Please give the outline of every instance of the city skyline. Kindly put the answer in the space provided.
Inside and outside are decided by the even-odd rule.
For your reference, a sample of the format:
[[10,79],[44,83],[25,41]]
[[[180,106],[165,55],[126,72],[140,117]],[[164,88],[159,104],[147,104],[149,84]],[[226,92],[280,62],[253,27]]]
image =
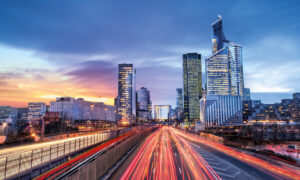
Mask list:
[[[75,3],[71,6],[67,4],[54,2],[50,5],[58,14],[54,17],[52,11],[47,11],[48,4],[38,3],[32,5],[28,2],[19,6],[18,11],[11,10],[15,7],[14,2],[1,3],[0,30],[0,74],[1,93],[0,104],[18,107],[24,107],[29,102],[50,102],[61,96],[69,96],[94,101],[103,101],[108,104],[113,104],[113,100],[117,93],[117,63],[133,63],[137,70],[137,89],[145,85],[152,93],[153,104],[170,104],[175,107],[176,88],[182,87],[181,66],[181,54],[192,51],[203,54],[203,60],[211,54],[211,38],[210,25],[215,19],[217,14],[221,14],[225,20],[224,30],[228,39],[232,39],[243,45],[245,87],[249,87],[252,92],[266,92],[289,93],[291,98],[293,92],[299,91],[299,75],[299,69],[295,68],[299,65],[299,55],[293,51],[299,46],[297,40],[299,36],[298,29],[299,23],[295,21],[299,4],[295,1],[287,3],[278,1],[271,4],[262,2],[258,5],[249,1],[237,3],[229,3],[228,8],[221,8],[226,4],[221,3],[207,9],[203,7],[211,7],[212,3],[184,3],[178,7],[179,2],[167,5],[163,3],[154,11],[147,8],[157,6],[159,2],[142,4],[135,2],[120,4],[119,13],[113,15],[106,11],[97,11],[103,7],[112,8],[113,3],[103,3],[83,6]],[[183,28],[188,22],[199,22],[187,29]],[[235,15],[237,9],[246,9],[239,16]],[[276,100],[272,98],[274,102],[279,102],[282,97],[279,93]],[[140,11],[132,8],[133,3],[140,7]],[[40,9],[32,14],[28,13],[33,9]],[[272,27],[275,21],[280,28]],[[266,95],[261,95],[263,103]],[[55,18],[64,14],[64,18]],[[143,24],[146,17],[148,24]],[[257,10],[250,12],[251,7]],[[140,14],[145,16],[136,19]],[[123,19],[127,24],[121,24]],[[122,25],[122,30],[116,29]],[[111,17],[106,20],[102,17]],[[80,9],[80,15],[76,13]],[[283,58],[285,63],[281,65]]]
[[154,180],[197,179],[300,179],[300,54],[296,51],[300,44],[299,0],[275,0],[271,1],[235,0],[148,1],[128,0],[90,1],[59,0],[45,1],[31,0],[23,1],[0,1],[0,174],[0,179],[66,179],[119,179],[123,180],[140,179]]

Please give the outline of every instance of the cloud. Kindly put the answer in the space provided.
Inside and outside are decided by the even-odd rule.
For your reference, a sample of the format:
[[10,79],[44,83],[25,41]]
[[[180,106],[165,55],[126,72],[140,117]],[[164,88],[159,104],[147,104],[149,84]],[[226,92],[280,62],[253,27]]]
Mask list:
[[300,91],[300,84],[298,83],[300,80],[300,69],[295,67],[300,67],[300,53],[295,53],[297,48],[300,44],[289,36],[282,37],[281,35],[272,34],[251,45],[244,48],[244,71],[245,83],[247,87],[250,87],[253,92],[293,92]]
[[176,88],[181,88],[182,86],[182,72],[181,74],[182,69],[180,68],[160,65],[160,66],[147,67],[143,68],[138,68],[137,71],[136,76],[137,84],[137,88],[144,87],[148,88],[150,91],[151,96],[153,103],[153,105],[166,104],[171,104],[173,108],[175,108],[176,94]]
[[73,65],[73,67],[69,68],[70,70],[67,69],[63,75],[71,77],[66,81],[71,81],[76,84],[86,89],[91,89],[88,91],[90,91],[99,96],[107,96],[112,97],[116,96],[117,86],[117,68],[118,68],[117,64],[112,63],[100,60],[89,60],[91,61],[87,61]]
[[86,3],[79,1],[52,1],[47,3],[29,0],[25,2],[7,1],[0,2],[0,61],[6,73],[4,77],[0,78],[0,84],[15,88],[22,82],[30,83],[38,88],[33,90],[38,94],[32,96],[66,95],[91,96],[91,98],[107,96],[114,97],[117,93],[117,63],[133,63],[137,69],[138,86],[144,85],[152,91],[154,103],[162,103],[167,104],[175,102],[175,89],[182,86],[182,70],[181,66],[182,54],[189,52],[197,52],[202,54],[203,61],[211,52],[211,23],[216,20],[216,14],[222,14],[224,21],[224,31],[227,38],[243,45],[245,84],[254,91],[292,91],[299,90],[298,79],[299,56],[296,48],[300,46],[298,41],[300,37],[299,30],[298,11],[300,3],[292,0],[288,2],[282,1],[271,2],[263,1],[258,3],[250,0],[238,2],[231,0],[225,2],[195,1],[184,2],[179,0],[175,0],[171,3],[167,1],[154,0],[146,2],[136,0],[124,1],[90,1]]

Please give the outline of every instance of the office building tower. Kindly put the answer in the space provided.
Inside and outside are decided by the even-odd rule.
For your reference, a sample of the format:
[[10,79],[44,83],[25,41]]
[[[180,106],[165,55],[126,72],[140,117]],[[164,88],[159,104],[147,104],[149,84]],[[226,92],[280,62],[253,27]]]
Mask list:
[[80,116],[80,112],[79,105],[76,99],[71,97],[59,97],[55,99],[57,100],[55,101],[51,101],[50,104],[50,112],[58,112],[63,122],[67,122],[74,123],[75,120],[81,119]]
[[183,111],[184,121],[187,122],[193,123],[200,120],[199,107],[199,101],[202,95],[202,80],[201,59],[201,55],[197,53],[189,53],[183,55]]
[[[213,31],[212,46],[212,55],[206,59],[205,63],[206,73],[206,93],[205,104],[202,99],[202,107],[201,108],[204,115],[206,125],[211,126],[217,125],[218,126],[236,124],[242,123],[242,101],[244,97],[244,80],[243,76],[242,53],[242,46],[228,40],[225,36],[223,30],[222,18],[223,17],[219,16],[218,20],[212,24]],[[246,98],[250,98],[247,94]]]
[[152,118],[152,103],[150,97],[150,92],[147,88],[143,87],[141,87],[140,90],[137,91],[137,118],[138,122],[149,122]]
[[169,116],[171,108],[171,106],[169,105],[154,105],[154,119],[159,122],[169,120]]
[[132,64],[119,64],[118,71],[118,113],[117,111],[118,117],[118,123],[122,125],[130,125],[135,123],[136,117],[136,86],[135,81],[136,83],[135,75],[136,71]]
[[175,110],[177,114],[176,117],[179,122],[181,122],[183,119],[183,93],[182,88],[177,88],[176,91],[176,104],[177,108],[176,106]]
[[94,102],[86,101],[82,98],[77,98],[77,99],[70,97],[58,97],[55,101],[51,101],[50,103],[49,112],[55,112],[59,113],[60,118],[65,122],[74,123],[79,120],[80,121],[96,121],[100,120],[104,121],[115,121],[116,117],[115,112],[115,107],[113,106],[107,105],[102,102]]
[[176,102],[177,108],[179,108],[183,109],[183,95],[182,88],[177,88],[176,91]]
[[235,43],[226,39],[223,32],[222,23],[222,19],[220,15],[218,20],[212,24],[213,30],[213,40],[212,38],[213,53],[210,57],[206,59],[205,63],[206,67],[207,94],[208,95],[238,95],[243,96],[244,86],[243,70],[242,59],[242,46]]
[[170,109],[169,116],[169,121],[175,122],[177,119],[177,111],[174,109]]
[[30,102],[28,105],[28,119],[29,123],[31,121],[41,120],[46,113],[46,104],[41,102]]
[[243,100],[248,101],[252,100],[251,99],[250,90],[250,88],[244,88],[244,93]]

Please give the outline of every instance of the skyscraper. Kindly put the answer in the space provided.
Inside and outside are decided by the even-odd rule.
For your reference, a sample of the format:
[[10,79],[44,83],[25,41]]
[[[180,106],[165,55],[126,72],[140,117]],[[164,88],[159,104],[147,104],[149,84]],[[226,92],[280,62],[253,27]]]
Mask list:
[[183,93],[182,88],[177,88],[176,91],[176,102],[177,108],[176,106],[175,110],[177,114],[177,116],[176,117],[178,121],[182,121],[183,117]]
[[118,117],[118,122],[123,125],[130,125],[135,123],[136,115],[136,92],[135,75],[136,71],[132,64],[119,64],[118,71],[118,113],[117,111]]
[[242,46],[235,43],[226,39],[223,30],[222,17],[218,15],[218,20],[212,24],[213,31],[212,46],[212,55],[206,59],[205,64],[206,70],[207,92],[207,97],[203,99],[201,104],[202,113],[204,112],[205,123],[210,126],[213,125],[238,124],[242,121],[241,117],[242,105],[242,98],[244,95],[244,80],[243,76],[242,53]]
[[187,122],[193,123],[200,120],[200,116],[199,111],[200,111],[199,102],[200,97],[201,99],[202,93],[202,80],[201,59],[201,54],[195,53],[188,53],[183,55],[183,86],[184,96],[183,109],[184,121]]
[[177,108],[182,109],[183,109],[183,99],[182,88],[177,88],[176,91],[176,102]]
[[244,93],[243,100],[247,101],[251,100],[250,88],[244,88]]
[[143,87],[141,87],[140,90],[137,91],[137,119],[139,122],[144,121],[150,121],[152,116],[152,103],[150,97],[150,92],[147,88]]
[[244,86],[243,70],[242,61],[242,46],[235,43],[226,39],[222,27],[222,18],[220,15],[218,20],[212,24],[213,30],[212,48],[213,54],[208,58],[207,58],[205,63],[206,67],[207,91],[207,95],[238,95],[243,96]]
[[157,121],[164,121],[169,119],[169,115],[171,108],[171,106],[169,105],[154,105],[154,119]]

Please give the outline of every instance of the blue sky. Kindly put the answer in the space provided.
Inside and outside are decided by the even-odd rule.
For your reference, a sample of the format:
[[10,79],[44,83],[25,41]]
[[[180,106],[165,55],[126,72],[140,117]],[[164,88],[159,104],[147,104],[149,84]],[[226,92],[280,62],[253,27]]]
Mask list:
[[96,1],[70,0],[60,1],[56,0],[48,1],[16,1],[0,1],[0,103],[20,106],[29,101],[48,101],[57,96],[67,95],[88,98],[92,100],[99,99],[111,103],[113,98],[117,95],[117,63],[133,63],[137,69],[137,87],[144,86],[151,90],[153,104],[170,104],[175,105],[175,89],[182,86],[182,54],[189,52],[201,52],[203,61],[211,52],[211,23],[216,20],[218,13],[222,15],[226,38],[242,45],[244,66],[245,86],[250,88],[254,98],[262,98],[263,102],[270,103],[289,97],[294,92],[300,91],[300,55],[297,50],[300,45],[300,26],[299,17],[300,2],[296,0],[283,1],[279,0],[266,1],[256,0],[185,1],[180,0],[124,1],[109,0]]

